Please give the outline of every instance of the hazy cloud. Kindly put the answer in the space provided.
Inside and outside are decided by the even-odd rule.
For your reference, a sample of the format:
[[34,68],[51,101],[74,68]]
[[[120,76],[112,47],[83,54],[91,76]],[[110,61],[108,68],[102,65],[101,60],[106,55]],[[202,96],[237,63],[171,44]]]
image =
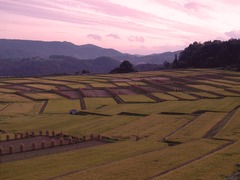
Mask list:
[[129,36],[128,39],[129,41],[134,42],[138,42],[143,43],[145,41],[144,37],[140,36]]
[[117,34],[110,33],[112,34],[107,34],[106,37],[110,37],[116,39],[121,39],[119,35]]
[[205,8],[209,8],[207,6],[194,2],[189,2],[191,3],[187,3],[183,6],[187,9],[193,11],[198,12]]
[[226,35],[231,38],[240,38],[240,30],[233,30],[235,31],[225,32],[225,36]]
[[100,35],[96,34],[88,34],[87,37],[91,39],[97,40],[98,41],[102,41],[102,37]]

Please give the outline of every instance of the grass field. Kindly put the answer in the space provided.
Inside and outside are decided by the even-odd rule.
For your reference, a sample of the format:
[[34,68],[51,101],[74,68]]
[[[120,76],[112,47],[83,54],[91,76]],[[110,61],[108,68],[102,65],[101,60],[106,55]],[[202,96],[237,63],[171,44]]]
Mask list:
[[[0,78],[0,143],[5,140],[7,132],[13,139],[15,133],[45,130],[53,130],[57,133],[63,131],[65,135],[80,136],[86,135],[88,139],[91,134],[105,136],[112,139],[112,143],[78,149],[35,157],[4,163],[1,160],[5,155],[0,156],[0,179],[98,179],[102,180],[113,179],[158,179],[162,180],[169,179],[223,179],[233,173],[236,164],[240,162],[240,124],[239,120],[240,114],[240,73],[213,69],[187,69],[185,70],[169,70],[149,72],[141,72],[126,74],[105,74],[82,76],[53,76],[37,78]],[[159,82],[166,86],[173,86],[176,81],[183,83],[183,87],[194,87],[182,92],[178,92],[156,85],[152,85],[142,82],[142,79]],[[60,92],[67,95],[76,93],[80,95],[74,100],[60,96],[54,92],[50,92],[51,89],[56,89],[55,85],[63,85]],[[133,90],[131,86],[137,84],[148,90],[155,90],[152,97]],[[80,112],[75,115],[68,114],[73,108]],[[34,87],[39,90],[21,89],[25,86]],[[66,86],[74,89],[82,88],[81,92],[74,91],[65,87]],[[31,100],[21,97],[25,95],[36,99]],[[21,96],[15,94],[14,87],[18,89]],[[110,88],[113,93],[109,93],[104,88]],[[164,100],[160,103],[154,96]],[[85,105],[87,110],[81,110]],[[211,136],[205,136],[210,132]],[[8,89],[4,88],[8,84]]]
[[116,103],[113,98],[85,98],[85,102],[88,110],[95,110],[93,109],[104,107],[102,106],[116,105]]
[[119,95],[120,98],[123,99],[124,102],[129,103],[142,103],[155,102],[155,101],[149,98],[144,95]]
[[62,113],[66,114],[67,113],[71,110],[73,109],[80,110],[80,101],[78,100],[74,100],[63,99],[59,100],[49,100],[48,104],[44,112],[45,113]]
[[56,89],[55,85],[51,85],[41,84],[27,84],[27,86],[40,89],[47,90]]

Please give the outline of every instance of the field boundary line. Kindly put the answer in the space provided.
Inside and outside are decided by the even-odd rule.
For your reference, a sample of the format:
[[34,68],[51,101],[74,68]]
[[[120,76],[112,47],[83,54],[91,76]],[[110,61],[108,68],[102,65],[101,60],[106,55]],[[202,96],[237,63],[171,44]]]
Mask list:
[[236,112],[240,107],[240,106],[236,106],[238,107],[233,108],[225,117],[211,128],[203,137],[204,138],[212,138],[219,133],[220,130],[224,128],[227,123],[229,122]]
[[234,144],[239,141],[231,141],[227,143],[222,145],[221,146],[214,149],[209,152],[206,153],[200,156],[193,159],[187,161],[175,167],[169,169],[153,176],[149,178],[146,179],[151,180],[154,178],[162,176],[176,170],[186,166],[194,162],[202,159],[214,153],[224,149],[225,148],[226,148]]

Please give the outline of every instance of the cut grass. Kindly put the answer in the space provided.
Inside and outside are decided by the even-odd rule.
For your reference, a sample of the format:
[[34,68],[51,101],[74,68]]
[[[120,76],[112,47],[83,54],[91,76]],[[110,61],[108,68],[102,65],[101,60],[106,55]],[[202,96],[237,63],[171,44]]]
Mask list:
[[74,100],[62,99],[60,100],[49,100],[48,104],[44,112],[45,113],[62,113],[66,114],[69,113],[69,110],[76,109],[76,110],[80,110],[80,101],[78,100]]
[[37,93],[35,94],[24,94],[27,96],[31,97],[35,99],[63,99],[63,97],[56,94],[50,93]]
[[195,94],[204,98],[218,98],[219,96],[205,92],[192,92],[192,94]]
[[215,113],[209,112],[201,115],[192,122],[174,134],[169,137],[168,138],[167,140],[180,142],[184,142],[196,139],[202,138],[209,130],[226,116],[226,113]]
[[170,133],[175,131],[178,128],[186,123],[194,117],[190,116],[169,115],[166,115],[152,114],[152,115],[145,117],[120,127],[109,132],[108,132],[104,134],[111,137],[130,138],[136,138],[134,137],[146,138],[149,140],[153,140],[158,141],[162,139]]
[[43,104],[43,102],[16,102],[14,103],[13,103],[9,105],[3,110],[0,113],[0,114],[5,115],[23,114],[33,115],[34,114],[38,114]]
[[235,114],[233,116],[228,122],[222,130],[221,128],[221,131],[215,136],[218,138],[228,139],[232,140],[236,140],[240,139],[240,123],[239,119],[240,115],[240,107]]
[[173,95],[181,99],[192,100],[196,100],[197,98],[185,93],[181,92],[167,92],[171,95]]
[[178,98],[172,96],[164,93],[153,93],[153,95],[161,99],[171,101],[178,100]]
[[67,84],[67,86],[74,89],[85,88],[87,87],[83,84]]
[[27,86],[31,87],[45,90],[49,90],[56,89],[55,85],[51,85],[41,84],[28,84],[25,86]]
[[81,149],[69,152],[59,154],[51,155],[13,162],[8,163],[0,165],[0,179],[15,179],[16,177],[20,179],[46,179],[65,174],[71,172],[75,171],[82,170],[98,165],[110,163],[116,161],[134,156],[151,151],[157,149],[166,147],[166,144],[154,142],[142,141],[123,141],[121,142],[113,143],[90,148]]
[[15,94],[0,93],[0,101],[5,102],[29,102],[30,100],[23,97],[19,96]]
[[178,180],[195,179],[209,179],[219,180],[226,179],[226,177],[230,176],[235,170],[235,166],[238,162],[239,164],[240,155],[239,151],[240,147],[240,143],[238,140],[238,142],[218,152],[212,154],[206,157],[181,168],[155,179],[158,180],[164,179],[171,180],[180,179]]
[[88,110],[91,110],[105,106],[113,105],[117,104],[116,103],[113,98],[85,98],[85,103]]
[[76,179],[79,177],[85,177],[85,179],[103,179],[107,180],[114,179],[128,179],[129,177],[132,179],[147,179],[152,176],[156,175],[169,169],[177,166],[187,161],[198,157],[222,145],[227,142],[208,140],[200,140],[192,142],[183,144],[144,154],[134,157],[96,167],[87,169],[78,173],[68,175],[63,178],[66,179]]
[[223,89],[212,86],[204,85],[190,85],[188,86],[192,87],[205,91],[207,91],[219,94],[225,96],[239,96],[239,94],[226,91]]
[[119,95],[119,96],[124,102],[129,103],[142,103],[155,102],[155,101],[149,98],[144,95]]
[[96,88],[103,88],[106,87],[104,88],[116,87],[116,86],[110,83],[91,83],[92,86]]

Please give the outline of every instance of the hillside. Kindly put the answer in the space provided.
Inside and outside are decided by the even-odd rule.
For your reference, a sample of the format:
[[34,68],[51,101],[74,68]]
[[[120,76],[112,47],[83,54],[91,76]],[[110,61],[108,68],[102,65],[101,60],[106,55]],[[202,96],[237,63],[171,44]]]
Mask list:
[[225,179],[235,171],[236,164],[240,162],[240,89],[240,73],[226,70],[208,69],[184,69],[180,70],[172,70],[118,74],[105,74],[78,76],[56,76],[13,78],[0,78],[0,179],[83,179],[94,179],[105,180],[120,179],[124,180],[129,179],[188,180],[197,179],[212,180]]
[[107,73],[120,64],[120,62],[111,58],[107,57],[101,57],[94,59],[90,60],[80,60],[72,57],[62,56],[52,56],[48,59],[43,59],[38,57],[21,59],[22,60],[0,60],[0,76],[24,76],[43,75],[66,74],[71,74],[80,73],[84,70],[88,71],[91,73]]
[[185,67],[204,68],[224,67],[228,67],[232,66],[236,68],[240,68],[240,39],[231,39],[227,41],[218,41],[220,40],[209,41],[202,43],[195,42],[191,44],[186,48],[180,54],[179,60],[174,62],[174,67],[187,68]]

